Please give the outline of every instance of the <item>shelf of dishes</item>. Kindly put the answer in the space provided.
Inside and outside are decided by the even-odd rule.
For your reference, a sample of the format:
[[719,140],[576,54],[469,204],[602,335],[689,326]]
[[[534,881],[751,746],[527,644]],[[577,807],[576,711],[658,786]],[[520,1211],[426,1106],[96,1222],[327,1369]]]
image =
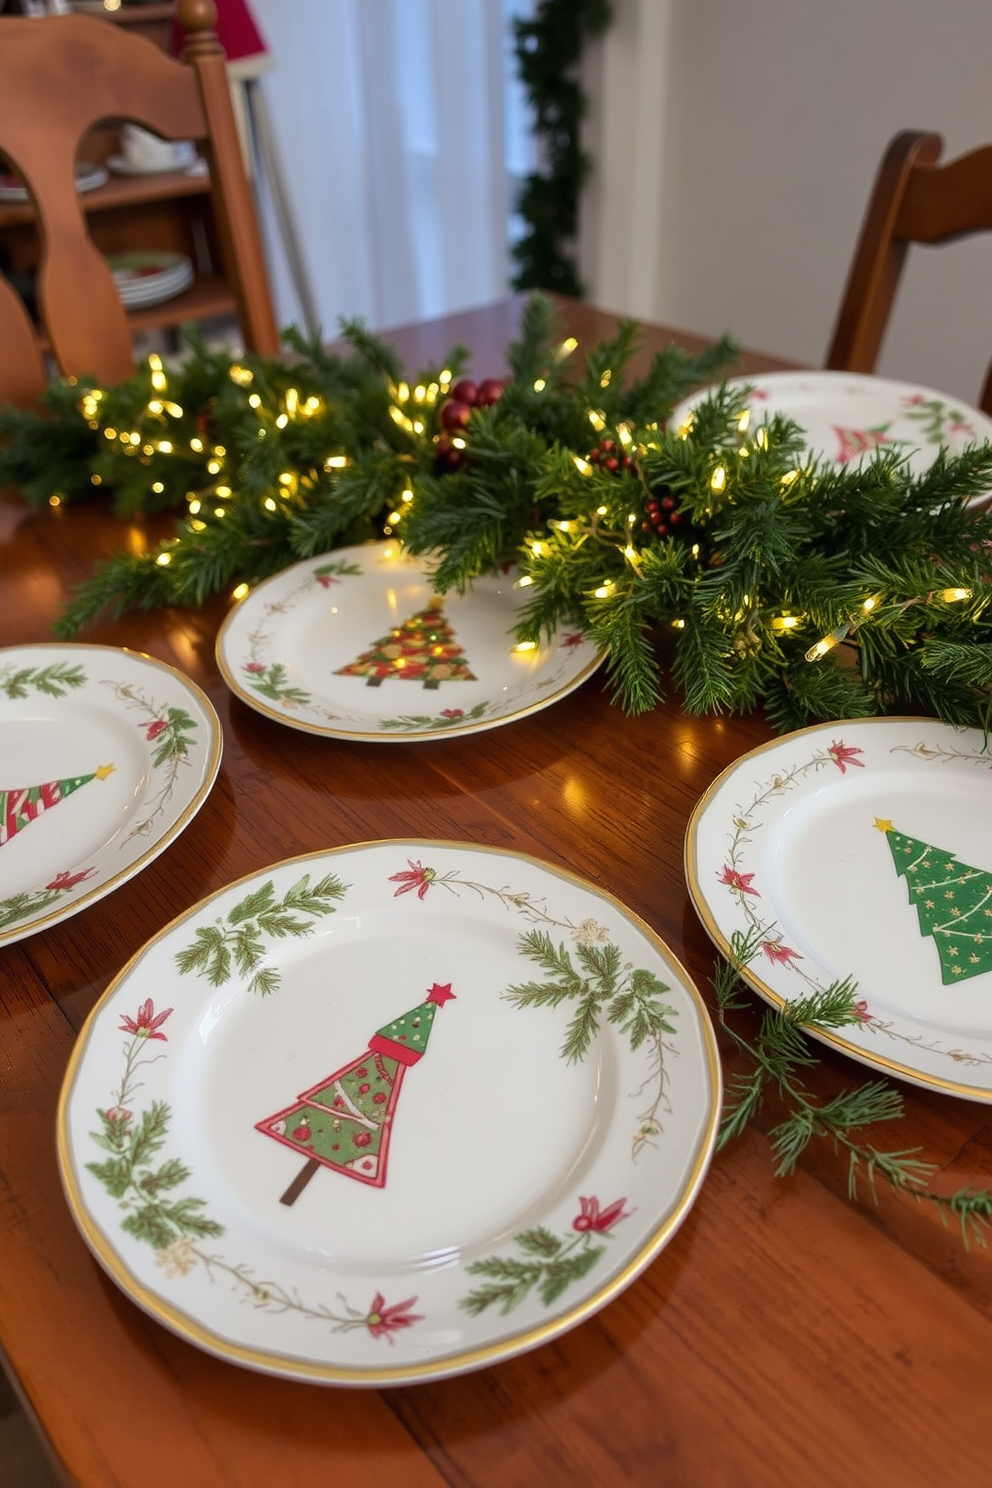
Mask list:
[[[183,323],[237,314],[237,304],[228,281],[219,275],[198,275],[186,288],[162,301],[127,306],[128,321],[134,331],[146,330],[179,325]],[[49,339],[42,329],[38,327],[38,339],[42,350],[50,350]]]

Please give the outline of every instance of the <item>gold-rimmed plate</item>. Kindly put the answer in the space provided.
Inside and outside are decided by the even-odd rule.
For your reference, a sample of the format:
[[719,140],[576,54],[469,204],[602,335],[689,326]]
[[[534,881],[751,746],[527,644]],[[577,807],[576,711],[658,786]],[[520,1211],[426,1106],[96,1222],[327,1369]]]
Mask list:
[[688,826],[685,851],[686,876],[693,903],[716,946],[727,955],[747,940],[755,953],[742,975],[771,1004],[781,1006],[849,977],[856,982],[857,1022],[836,1032],[810,1028],[810,1033],[874,1069],[962,1097],[992,1102],[992,754],[980,729],[954,729],[933,719],[881,718],[824,724],[786,735],[745,755],[722,773],[699,800]]
[[58,1125],[61,1174],[73,1216],[96,1257],[128,1295],[157,1319],[205,1349],[249,1368],[326,1383],[380,1387],[461,1373],[533,1348],[583,1321],[632,1282],[674,1235],[703,1182],[716,1135],[721,1086],[715,1038],[698,991],[663,942],[621,903],[569,873],[518,854],[459,843],[403,840],[351,846],[278,863],[220,891],[176,920],[141,950],[106,992],[79,1036],[63,1086]]
[[74,644],[39,644],[0,649],[0,944],[18,940],[74,914],[137,874],[184,829],[206,799],[219,769],[223,739],[217,714],[202,691],[173,668],[137,652],[105,646]]
[[525,597],[514,571],[477,579],[467,593],[439,597],[432,588],[427,570],[393,541],[343,549],[297,564],[258,586],[229,613],[217,639],[217,661],[228,687],[251,707],[294,728],[330,737],[395,742],[457,736],[493,728],[548,707],[578,687],[600,664],[604,656],[578,630],[561,629],[539,646],[518,647],[513,634]]

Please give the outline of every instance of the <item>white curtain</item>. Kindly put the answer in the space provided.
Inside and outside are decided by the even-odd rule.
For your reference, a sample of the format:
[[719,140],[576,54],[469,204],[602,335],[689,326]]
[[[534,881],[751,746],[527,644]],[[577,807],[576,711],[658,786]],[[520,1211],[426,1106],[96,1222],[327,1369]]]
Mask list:
[[[508,292],[508,219],[512,205],[508,169],[526,166],[526,121],[514,80],[509,16],[528,7],[517,0],[251,0],[273,64],[260,80],[325,340],[336,332],[338,316],[361,316],[373,330],[489,302]],[[263,222],[280,323],[302,322],[301,310],[262,173]]]

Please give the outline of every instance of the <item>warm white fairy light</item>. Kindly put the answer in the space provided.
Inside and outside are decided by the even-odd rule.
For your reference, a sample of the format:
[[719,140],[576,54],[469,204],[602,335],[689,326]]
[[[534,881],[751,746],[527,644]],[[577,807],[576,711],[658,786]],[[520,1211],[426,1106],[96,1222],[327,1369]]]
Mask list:
[[513,650],[518,653],[526,653],[537,649],[537,642],[532,640],[520,642],[514,646]]
[[686,417],[679,425],[676,431],[678,437],[683,440],[687,439],[695,423],[695,414],[690,412]]
[[948,588],[939,592],[938,597],[942,600],[949,603],[963,601],[972,598],[972,590],[969,588],[957,588]]
[[846,637],[850,628],[849,624],[844,624],[828,635],[821,638],[806,652],[805,657],[807,661],[814,662],[819,660]]
[[516,582],[516,587],[523,588],[532,586],[534,581],[531,575],[524,575]]
[[402,520],[402,512],[395,510],[389,514],[388,519],[389,523],[395,526],[397,524]]
[[762,425],[757,430],[755,434],[755,442],[762,450],[768,450],[768,436],[766,427]]
[[222,507],[218,507],[214,509],[214,516],[217,518],[221,518],[225,517],[226,513],[226,509]]
[[467,443],[463,437],[456,436],[452,438],[451,443],[453,448],[459,450],[463,450],[467,448]]
[[215,459],[211,459],[207,464],[206,468],[209,474],[218,474],[222,468],[221,462]]
[[237,601],[243,599],[249,592],[250,587],[245,581],[237,585],[232,591],[231,598]]
[[418,419],[413,421],[413,432],[419,435],[423,435],[425,428],[425,424],[420,420]]
[[726,488],[726,479],[727,473],[725,467],[721,465],[716,467],[711,475],[710,484],[710,489],[715,493],[720,493]]
[[427,395],[427,388],[424,384],[419,384],[414,387],[413,392],[414,401],[418,403],[423,403]]
[[299,395],[296,387],[289,387],[284,396],[284,405],[286,413],[289,417],[295,416],[299,407]]
[[248,399],[249,406],[257,410],[261,405],[262,401],[260,395],[256,393],[252,393]]
[[266,497],[262,503],[264,508],[265,509],[271,512],[275,512],[277,509],[277,502],[271,497]]
[[147,410],[155,416],[163,411],[163,405],[158,399],[152,399],[147,405]]
[[605,599],[611,596],[615,590],[616,586],[613,580],[608,580],[593,591],[595,597],[601,599]]
[[414,494],[411,488],[406,488],[401,494],[401,500],[404,504],[408,504],[414,500]]
[[250,370],[236,363],[230,367],[228,375],[231,380],[240,386],[250,386],[253,381],[253,374]]
[[276,427],[282,429],[286,427],[289,421],[289,417],[287,413],[283,413],[278,415],[275,421]]
[[601,432],[607,423],[602,413],[594,409],[590,409],[587,415],[588,421],[596,432]]
[[786,487],[790,486],[798,477],[800,472],[795,468],[784,473],[780,480],[780,484]]
[[215,457],[222,459],[226,456],[227,451],[225,446],[219,444],[214,447],[213,453]]
[[201,453],[204,448],[203,441],[197,437],[193,437],[190,441],[190,448],[196,453]]
[[171,453],[173,449],[173,445],[169,440],[158,441],[157,448],[160,453],[167,454]]
[[218,498],[226,500],[231,497],[232,491],[230,487],[222,484],[216,487],[215,493]]
[[596,514],[600,516],[606,516],[608,513],[608,509],[604,504],[596,508]]
[[604,389],[609,386],[612,378],[612,370],[608,368],[602,372],[599,383],[600,387]]
[[684,619],[680,618],[676,618],[671,622],[672,628],[679,629],[684,629],[686,623]]
[[545,544],[539,540],[535,540],[530,544],[532,554],[536,557],[544,556],[548,550]]
[[165,488],[164,483],[160,481],[157,481],[152,484],[151,489],[153,493],[160,494],[164,492]]
[[632,442],[632,432],[628,425],[622,423],[617,425],[617,431],[622,445],[627,449]]
[[164,552],[158,555],[156,559],[156,564],[160,566],[168,566],[172,560],[171,554]]
[[538,393],[542,392],[546,386],[546,380],[543,378],[537,378],[533,384],[533,390]]
[[800,617],[789,614],[775,617],[771,621],[771,629],[774,631],[786,631],[797,627],[801,622]]
[[324,462],[324,467],[325,471],[345,468],[350,462],[350,458],[345,455],[341,454],[327,457]]
[[577,455],[573,457],[573,462],[580,475],[587,476],[591,475],[593,467],[590,463],[583,458]]
[[749,426],[751,418],[751,410],[746,408],[740,414],[737,421],[737,430],[742,433],[746,432]]
[[201,509],[201,503],[198,498],[194,498],[188,501],[188,509],[191,514],[196,515]]

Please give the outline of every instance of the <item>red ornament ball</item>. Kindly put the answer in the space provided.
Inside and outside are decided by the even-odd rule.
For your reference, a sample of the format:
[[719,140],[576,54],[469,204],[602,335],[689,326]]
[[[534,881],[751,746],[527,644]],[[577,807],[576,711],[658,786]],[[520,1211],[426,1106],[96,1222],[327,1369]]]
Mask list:
[[446,429],[455,430],[463,428],[468,424],[472,409],[469,403],[461,399],[453,398],[443,404],[441,410],[441,422]]
[[451,391],[451,396],[454,400],[472,405],[476,404],[478,393],[477,384],[470,379],[464,378],[455,383]]
[[493,378],[486,378],[479,384],[476,395],[475,406],[480,407],[490,406],[500,399],[505,386],[501,380]]

